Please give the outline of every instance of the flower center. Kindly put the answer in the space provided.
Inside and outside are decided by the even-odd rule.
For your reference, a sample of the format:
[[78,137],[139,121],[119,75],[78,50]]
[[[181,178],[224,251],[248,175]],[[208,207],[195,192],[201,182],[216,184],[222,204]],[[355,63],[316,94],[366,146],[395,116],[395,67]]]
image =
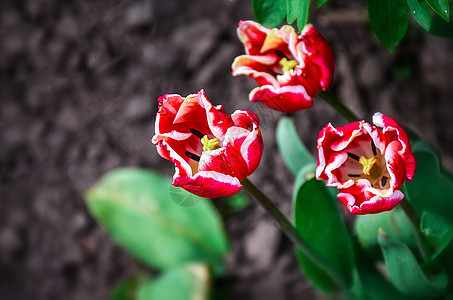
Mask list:
[[285,57],[283,57],[279,62],[282,67],[282,69],[283,73],[287,72],[295,68],[298,64],[299,63],[295,60],[289,60]]
[[220,148],[220,142],[218,138],[209,139],[207,135],[205,135],[201,138],[201,142],[203,146],[203,151],[209,151],[214,150]]
[[375,146],[373,141],[371,141],[371,149],[368,149],[367,141],[359,142],[359,146],[360,150],[355,150],[356,153],[351,152],[347,152],[348,158],[343,167],[342,168],[342,180],[345,181],[351,179],[355,181],[365,179],[369,181],[372,187],[379,189],[385,189],[390,187],[390,180],[391,178],[389,172],[386,167],[385,159]]
[[[371,176],[371,171],[375,165],[375,164],[377,161],[377,160],[374,156],[369,159],[368,159],[363,156],[362,155],[359,159],[359,163],[363,166],[363,174],[368,175],[366,176]],[[375,173],[377,172],[372,172]],[[374,177],[373,175],[372,177]]]

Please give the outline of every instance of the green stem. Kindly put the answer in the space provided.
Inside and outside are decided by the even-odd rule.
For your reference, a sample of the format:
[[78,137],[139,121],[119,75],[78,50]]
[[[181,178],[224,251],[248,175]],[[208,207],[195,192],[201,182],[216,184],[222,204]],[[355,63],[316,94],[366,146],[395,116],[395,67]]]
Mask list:
[[[420,221],[415,212],[413,208],[410,204],[407,199],[403,199],[399,205],[403,210],[410,221],[412,225],[415,236],[416,242],[418,246],[421,255],[424,262],[428,261],[430,257],[429,248],[423,235],[420,229]],[[404,185],[401,189],[407,198],[407,192]]]
[[360,119],[347,107],[336,97],[336,95],[330,92],[326,91],[321,91],[318,95],[322,100],[328,104],[333,108],[346,119],[350,122],[358,121],[362,119]]
[[346,291],[348,290],[348,285],[344,280],[335,267],[331,263],[327,261],[320,255],[316,251],[299,233],[293,225],[271,200],[246,178],[242,182],[243,185],[249,192],[259,203],[273,218],[280,228],[293,243],[310,259],[317,265],[327,272],[336,283]]

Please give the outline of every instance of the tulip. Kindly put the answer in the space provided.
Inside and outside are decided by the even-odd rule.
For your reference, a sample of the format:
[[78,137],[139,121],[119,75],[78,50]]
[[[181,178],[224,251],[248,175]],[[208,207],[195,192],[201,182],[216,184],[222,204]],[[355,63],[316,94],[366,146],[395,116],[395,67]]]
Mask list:
[[236,58],[232,65],[232,76],[246,75],[256,80],[261,86],[252,90],[249,95],[249,101],[258,101],[272,109],[284,112],[292,112],[311,107],[313,103],[313,99],[320,91],[328,89],[333,79],[334,65],[334,57],[331,48],[327,42],[311,24],[306,25],[299,36],[292,26],[286,25],[279,29],[275,28],[267,28],[253,21],[241,21],[237,29],[238,37],[244,45],[246,54]]
[[346,207],[351,214],[366,214],[377,213],[393,209],[404,197],[403,193],[399,190],[405,181],[412,180],[415,172],[416,162],[411,150],[410,142],[407,134],[395,120],[380,113],[376,113],[373,117],[374,126],[364,121],[353,122],[343,127],[334,128],[330,123],[322,129],[317,140],[318,160],[316,175],[317,179],[326,180],[326,185],[336,187],[340,192],[337,197]]
[[259,119],[254,113],[244,110],[238,110],[230,116],[226,114],[221,105],[213,106],[207,98],[202,89],[198,93],[189,95],[185,98],[175,94],[167,94],[158,98],[159,106],[155,124],[155,134],[151,142],[157,146],[158,153],[164,158],[171,161],[175,164],[175,173],[173,179],[173,186],[181,187],[198,196],[211,198],[232,195],[239,191],[242,187],[241,181],[255,171],[261,159],[263,148],[263,144],[259,126]]

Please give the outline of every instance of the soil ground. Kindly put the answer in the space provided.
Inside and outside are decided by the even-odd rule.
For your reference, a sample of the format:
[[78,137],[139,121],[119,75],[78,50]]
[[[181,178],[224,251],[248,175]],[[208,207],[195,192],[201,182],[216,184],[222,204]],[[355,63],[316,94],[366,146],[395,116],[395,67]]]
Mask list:
[[[249,109],[260,115],[265,147],[261,165],[250,179],[272,197],[286,214],[290,215],[291,205],[290,198],[293,178],[284,165],[275,145],[275,125],[280,114],[248,102],[248,92],[257,84],[246,77],[232,78],[230,66],[235,56],[244,52],[235,32],[239,19],[253,19],[250,0],[174,0],[160,1],[142,0],[106,1],[4,0],[0,5],[0,299],[20,300],[25,299],[105,299],[116,284],[144,269],[110,239],[89,215],[83,200],[83,193],[106,172],[117,167],[138,166],[160,170],[171,176],[174,166],[159,157],[150,139],[153,135],[158,96],[167,93],[190,94],[203,88],[213,104],[223,104],[229,114],[238,109]],[[373,35],[366,17],[365,1],[331,1],[318,9],[312,9],[310,20],[332,45],[336,58],[336,73],[332,90],[359,115],[369,119],[376,110],[396,118],[399,122],[413,129],[439,149],[449,170],[453,170],[453,104],[453,42],[425,34],[413,21],[406,37],[394,53],[388,53]],[[231,239],[232,252],[228,260],[230,275],[218,283],[235,299],[313,299],[317,295],[300,273],[291,244],[276,228],[267,214],[252,201],[245,211],[225,215],[226,228]],[[344,125],[345,121],[318,98],[312,109],[294,113],[300,137],[314,153],[317,134],[325,124]]]

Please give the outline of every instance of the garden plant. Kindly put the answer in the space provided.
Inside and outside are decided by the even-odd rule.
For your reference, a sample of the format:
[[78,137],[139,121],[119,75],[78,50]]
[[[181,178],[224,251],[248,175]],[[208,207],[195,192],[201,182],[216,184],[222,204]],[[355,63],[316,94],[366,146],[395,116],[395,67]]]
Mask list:
[[[335,73],[335,55],[328,42],[308,20],[310,11],[324,4],[328,0],[319,0],[315,3],[305,0],[253,0],[252,5],[256,20],[238,20],[237,35],[245,50],[231,58],[233,76],[248,76],[256,80],[257,86],[244,96],[244,108],[251,101],[282,113],[276,127],[276,141],[282,159],[294,176],[292,203],[292,217],[288,219],[257,184],[246,178],[267,161],[261,160],[265,143],[260,130],[260,115],[242,108],[229,115],[208,90],[193,91],[191,95],[180,95],[175,90],[159,97],[152,143],[161,157],[173,163],[175,172],[172,180],[156,171],[136,168],[120,168],[107,173],[86,194],[86,202],[91,213],[113,238],[138,260],[159,273],[147,276],[140,275],[122,283],[111,293],[111,299],[211,299],[220,297],[215,288],[217,278],[227,274],[224,259],[230,247],[221,219],[209,199],[223,197],[240,208],[248,195],[259,203],[274,219],[275,223],[293,243],[301,270],[309,282],[322,293],[345,299],[446,299],[453,296],[453,176],[443,166],[439,153],[418,134],[400,122],[397,115],[388,116],[379,112],[369,116],[357,116],[336,95],[329,91]],[[368,17],[373,31],[384,47],[393,52],[407,32],[410,16],[427,32],[445,37],[452,37],[451,6],[447,0],[367,0]],[[323,129],[311,135],[316,142],[316,152],[306,148],[298,135],[297,131],[314,131],[310,128],[296,128],[292,112],[311,109],[314,101],[324,101],[346,119],[344,124],[331,124],[327,118]]]

